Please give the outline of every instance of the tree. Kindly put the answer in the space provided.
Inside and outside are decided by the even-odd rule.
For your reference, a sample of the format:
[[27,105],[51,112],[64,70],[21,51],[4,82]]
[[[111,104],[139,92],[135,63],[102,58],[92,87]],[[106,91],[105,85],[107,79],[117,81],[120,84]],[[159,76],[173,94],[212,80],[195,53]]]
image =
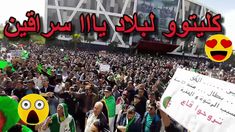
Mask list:
[[72,37],[72,43],[76,44],[81,42],[81,35],[79,34],[73,34]]
[[40,44],[45,44],[46,40],[45,38],[39,35],[38,35],[34,34],[36,35],[30,35],[30,40],[35,43]]

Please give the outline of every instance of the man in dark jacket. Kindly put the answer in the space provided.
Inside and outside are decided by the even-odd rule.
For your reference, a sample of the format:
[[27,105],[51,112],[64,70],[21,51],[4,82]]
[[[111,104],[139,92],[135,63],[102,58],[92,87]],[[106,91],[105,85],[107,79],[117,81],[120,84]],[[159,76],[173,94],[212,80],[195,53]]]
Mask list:
[[137,94],[136,96],[135,94],[134,102],[134,106],[136,110],[137,113],[140,114],[140,117],[143,118],[144,114],[146,111],[146,100],[144,96],[141,97],[141,96]]
[[85,127],[85,121],[86,113],[90,111],[91,110],[98,99],[98,97],[93,91],[93,86],[91,85],[86,85],[85,88],[85,92],[79,93],[76,94],[76,96],[79,102],[79,105],[77,111],[77,119],[75,118],[77,120],[78,120],[81,131],[84,131]]
[[23,98],[25,95],[25,91],[24,87],[23,82],[22,80],[18,80],[16,83],[15,89],[13,90],[11,95],[13,95],[17,96],[20,101],[22,97]]
[[156,108],[157,110],[156,103],[150,103],[152,104],[148,105],[147,109],[149,110],[146,112],[142,121],[142,126],[143,126],[142,128],[143,132],[160,132],[161,128],[161,120],[158,114],[157,113]]
[[44,78],[43,81],[43,87],[39,90],[43,93],[54,92],[54,88],[56,87],[53,87],[50,85],[49,84],[48,78]]
[[127,97],[129,101],[130,104],[133,100],[134,102],[134,97],[136,92],[134,88],[133,82],[129,81],[126,88],[125,89],[128,93]]
[[33,80],[31,79],[32,80],[28,80],[24,82],[27,83],[27,87],[25,91],[25,95],[32,94],[40,94],[40,90],[36,88],[35,89],[35,84]]
[[40,90],[42,95],[48,100],[50,110],[50,114],[53,115],[55,113],[56,113],[57,106],[59,103],[55,97],[54,96],[54,89],[56,88],[50,85],[49,84],[48,78],[45,77],[43,80],[43,86]]
[[129,106],[128,111],[127,109],[127,113],[122,114],[119,120],[118,119],[117,127],[119,132],[141,132],[141,119],[139,114],[135,112],[135,108],[133,106]]

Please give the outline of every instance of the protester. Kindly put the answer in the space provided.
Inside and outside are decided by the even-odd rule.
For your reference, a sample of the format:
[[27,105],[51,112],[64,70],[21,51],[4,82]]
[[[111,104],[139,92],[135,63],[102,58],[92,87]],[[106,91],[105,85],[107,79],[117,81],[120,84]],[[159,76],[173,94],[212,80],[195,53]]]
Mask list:
[[140,115],[136,112],[134,107],[132,106],[130,106],[127,111],[127,113],[122,114],[119,120],[118,119],[117,129],[122,132],[141,132],[141,120]]
[[136,110],[136,112],[138,112],[139,113],[141,118],[143,118],[144,114],[146,111],[146,106],[145,108],[146,104],[146,99],[142,99],[145,98],[143,96],[141,97],[138,93],[136,96],[135,94],[134,101],[134,106]]
[[64,103],[62,103],[58,105],[57,109],[57,113],[52,115],[51,117],[48,117],[46,121],[44,127],[43,125],[43,130],[47,130],[45,129],[49,128],[51,132],[65,132],[67,131],[72,132],[76,132],[76,127],[75,122],[73,118],[68,112],[68,106]]
[[148,109],[149,105],[153,103],[157,104],[157,102],[156,97],[154,92],[150,92],[148,95],[148,99],[146,103],[146,111]]
[[100,121],[96,121],[96,123],[95,121],[91,127],[90,132],[109,132],[111,131],[107,129],[102,127]]
[[156,103],[150,103],[148,106],[148,111],[146,112],[142,121],[143,129],[142,127],[143,132],[160,132],[161,128],[161,120],[158,114],[157,113],[157,107]]
[[[231,65],[214,63],[208,60],[201,58],[197,58],[168,55],[157,56],[153,55],[143,55],[139,54],[135,55],[122,54],[113,52],[96,52],[91,49],[87,50],[70,50],[64,49],[61,51],[59,47],[48,48],[45,46],[41,46],[34,44],[30,44],[24,49],[30,52],[29,58],[25,60],[18,58],[13,58],[11,61],[13,66],[0,69],[0,94],[11,96],[17,96],[18,100],[26,95],[34,93],[43,95],[49,103],[50,107],[50,118],[57,112],[56,108],[59,102],[68,104],[68,113],[74,118],[76,127],[83,131],[86,129],[85,120],[86,114],[93,109],[96,102],[103,104],[102,115],[97,114],[97,118],[102,118],[101,124],[105,123],[110,124],[110,131],[114,130],[113,124],[117,124],[120,119],[126,112],[128,105],[134,105],[136,114],[138,113],[142,119],[148,111],[149,104],[159,101],[164,91],[177,68],[188,70],[229,82],[235,83],[235,68]],[[177,129],[178,123],[171,119],[169,124],[164,125],[166,130],[169,131]],[[110,66],[110,71],[100,71],[100,64],[106,64]],[[1,54],[2,60],[7,59]],[[117,115],[117,121],[112,119]],[[88,129],[94,124],[91,122]],[[14,49],[13,47],[9,46],[9,49]],[[12,72],[12,67],[16,70]],[[163,121],[166,119],[161,116]],[[105,128],[109,128],[108,124]]]
[[119,111],[120,112],[122,109],[122,107],[128,104],[129,104],[128,97],[127,99],[128,93],[127,91],[123,91],[122,96],[118,97],[116,101],[116,113],[117,115]]
[[116,104],[114,96],[112,94],[112,87],[110,86],[106,86],[105,90],[104,91],[105,96],[104,97],[103,99],[108,112],[108,116],[109,120],[110,131],[114,131],[114,124],[116,112],[115,113],[116,108]]
[[59,102],[58,101],[55,97],[54,94],[54,89],[56,88],[50,85],[49,84],[48,78],[46,76],[44,79],[43,77],[42,84],[43,82],[43,87],[39,90],[41,91],[41,95],[42,95],[46,98],[47,98],[50,110],[50,115],[54,115],[52,114],[56,113],[56,108]]
[[84,131],[85,127],[85,121],[86,113],[91,110],[94,106],[94,104],[98,101],[98,97],[93,91],[93,86],[89,84],[87,85],[86,85],[84,90],[81,90],[82,88],[80,90],[77,94],[77,96],[76,94],[79,103],[78,107],[77,114],[76,114],[78,119],[77,120],[79,121],[79,125],[81,130]]
[[105,129],[109,130],[108,121],[108,120],[102,112],[103,107],[103,103],[99,102],[97,102],[94,107],[93,110],[89,111],[87,114],[86,124],[85,131],[83,132],[90,132],[91,127],[95,121],[96,122],[98,119],[100,122],[100,126],[99,124],[100,129]]
[[22,80],[17,80],[15,87],[15,90],[14,88],[11,94],[12,95],[13,95],[17,96],[20,101],[22,97],[23,98],[25,95],[25,91],[24,87],[23,82]]
[[133,84],[133,82],[131,81],[129,81],[126,88],[125,89],[128,93],[128,97],[129,103],[133,103],[131,102],[134,101],[135,91]]
[[39,94],[40,92],[40,90],[35,87],[35,84],[33,80],[27,80],[24,82],[28,84],[27,85],[25,92],[25,95],[32,94]]

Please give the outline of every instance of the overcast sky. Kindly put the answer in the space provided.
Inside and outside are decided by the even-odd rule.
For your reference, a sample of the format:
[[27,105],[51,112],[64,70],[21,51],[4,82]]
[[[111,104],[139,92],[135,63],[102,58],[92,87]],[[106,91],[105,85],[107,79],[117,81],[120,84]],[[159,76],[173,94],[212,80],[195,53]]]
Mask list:
[[[45,4],[45,0],[5,0],[1,2],[0,7],[0,23],[5,23],[5,21],[9,19],[10,16],[14,16],[16,19],[21,21],[26,19],[25,14],[26,12],[30,10],[34,10],[42,16],[44,16]],[[226,31],[226,35],[233,41],[234,47],[233,47],[235,50],[235,11],[234,7],[235,3],[235,0],[195,0],[198,1],[204,5],[215,10],[222,14],[222,15],[225,19],[224,20],[223,26],[224,24]]]

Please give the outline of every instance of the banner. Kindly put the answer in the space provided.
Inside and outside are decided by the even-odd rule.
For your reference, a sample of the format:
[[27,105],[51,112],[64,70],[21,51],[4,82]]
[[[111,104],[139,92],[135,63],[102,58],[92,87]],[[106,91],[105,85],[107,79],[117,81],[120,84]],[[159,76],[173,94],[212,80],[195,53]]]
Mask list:
[[23,50],[11,50],[10,52],[12,57],[21,57],[21,51]]
[[226,82],[196,73],[180,69],[178,69],[175,73],[163,95],[161,99],[161,109],[191,132],[231,132],[235,130],[235,124],[234,126],[235,118],[235,85],[231,83]]
[[100,64],[100,70],[101,72],[105,72],[110,70],[110,65],[104,64]]

